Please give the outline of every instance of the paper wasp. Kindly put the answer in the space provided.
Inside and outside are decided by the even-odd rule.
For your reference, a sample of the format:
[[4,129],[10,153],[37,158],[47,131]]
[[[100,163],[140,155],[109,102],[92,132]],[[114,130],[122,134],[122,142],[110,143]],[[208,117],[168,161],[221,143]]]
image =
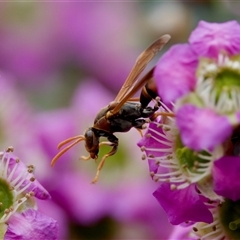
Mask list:
[[[97,172],[92,182],[95,183],[98,179],[100,171],[102,168],[106,159],[110,156],[114,155],[117,151],[118,145],[118,138],[112,133],[119,132],[127,132],[133,127],[140,131],[149,120],[154,118],[154,114],[160,108],[160,103],[153,77],[154,67],[143,77],[139,79],[139,76],[147,65],[162,47],[169,41],[170,37],[169,35],[163,35],[148,47],[137,59],[131,71],[122,87],[116,97],[114,101],[107,106],[101,109],[95,118],[93,126],[87,129],[84,135],[80,135],[69,138],[59,143],[58,148],[59,149],[63,146],[69,143],[69,145],[62,149],[52,160],[51,165],[53,166],[58,159],[68,150],[81,141],[85,141],[85,148],[89,153],[89,157],[82,156],[81,159],[86,160],[98,158],[99,147],[106,145],[112,147],[111,151],[103,156],[97,168]],[[137,93],[142,88],[140,98],[136,99],[132,99],[133,95]],[[151,100],[157,101],[154,107],[147,106]],[[100,142],[100,137],[104,137],[108,139],[107,141]]]

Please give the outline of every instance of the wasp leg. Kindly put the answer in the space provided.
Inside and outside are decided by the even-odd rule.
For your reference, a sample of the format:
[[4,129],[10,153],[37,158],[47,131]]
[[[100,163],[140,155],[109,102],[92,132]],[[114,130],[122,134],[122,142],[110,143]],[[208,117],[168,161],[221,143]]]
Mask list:
[[81,156],[80,159],[86,161],[91,159],[91,158],[90,154],[89,156]]
[[104,145],[113,146],[112,150],[108,153],[104,155],[99,164],[97,168],[97,171],[95,176],[93,180],[92,179],[92,183],[96,183],[98,180],[100,172],[105,162],[106,158],[108,158],[108,157],[113,155],[117,152],[118,144],[118,138],[114,135],[112,134],[108,136],[108,138],[109,142],[102,142],[99,144],[100,146]]
[[126,101],[130,102],[128,101],[133,102],[139,102],[140,100],[140,98],[138,97],[133,97],[135,98],[131,98]]
[[102,141],[104,142],[99,143],[99,147],[105,145],[110,146],[114,146],[112,144],[114,143],[110,142]]
[[142,138],[143,136],[143,134],[141,129],[137,128],[135,128],[140,134]]
[[110,156],[114,155],[117,151],[117,147],[119,146],[114,143],[110,142],[105,142],[101,145],[106,145],[113,146],[112,150],[108,153],[104,155],[99,164],[97,168],[97,171],[95,176],[93,180],[92,179],[92,183],[96,183],[98,180],[101,169],[102,169],[106,159]]

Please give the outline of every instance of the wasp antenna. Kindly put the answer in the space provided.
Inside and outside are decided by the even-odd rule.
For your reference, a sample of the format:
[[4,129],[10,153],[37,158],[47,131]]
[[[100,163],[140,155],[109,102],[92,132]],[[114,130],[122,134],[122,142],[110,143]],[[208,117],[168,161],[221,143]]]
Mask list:
[[78,143],[83,140],[84,140],[83,138],[79,138],[79,139],[69,145],[63,149],[53,158],[51,162],[51,166],[53,166],[60,157],[71,148]]
[[85,137],[83,135],[79,135],[77,136],[71,137],[67,139],[66,139],[58,144],[57,148],[59,149],[64,145],[74,140],[79,140],[80,141],[85,140]]
[[164,43],[167,43],[171,38],[172,37],[168,34],[166,34],[162,36],[161,39]]

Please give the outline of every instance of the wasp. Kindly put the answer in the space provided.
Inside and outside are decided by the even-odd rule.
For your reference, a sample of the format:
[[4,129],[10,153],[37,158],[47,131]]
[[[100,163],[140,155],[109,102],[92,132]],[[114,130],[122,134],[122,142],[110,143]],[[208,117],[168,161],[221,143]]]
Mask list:
[[[95,159],[95,161],[98,157],[99,148],[104,145],[112,147],[111,151],[103,156],[97,168],[97,171],[92,183],[97,182],[101,170],[107,158],[113,155],[117,152],[119,142],[117,137],[113,134],[116,132],[126,132],[135,127],[141,134],[141,130],[144,129],[145,124],[154,119],[156,111],[160,108],[160,99],[158,96],[156,86],[153,77],[154,67],[145,75],[141,78],[138,78],[148,64],[170,39],[170,35],[165,34],[154,42],[145,50],[140,54],[135,63],[127,78],[116,97],[114,101],[110,102],[109,105],[101,109],[97,115],[92,126],[85,131],[84,135],[80,135],[69,138],[59,143],[58,150],[65,146],[52,160],[51,163],[52,167],[60,157],[67,151],[75,145],[82,141],[85,141],[85,147],[90,156],[83,156],[80,158],[84,160]],[[141,90],[140,97],[138,98],[131,98],[140,90]],[[156,104],[152,107],[147,105],[153,100]],[[108,141],[99,142],[101,137],[105,137]]]

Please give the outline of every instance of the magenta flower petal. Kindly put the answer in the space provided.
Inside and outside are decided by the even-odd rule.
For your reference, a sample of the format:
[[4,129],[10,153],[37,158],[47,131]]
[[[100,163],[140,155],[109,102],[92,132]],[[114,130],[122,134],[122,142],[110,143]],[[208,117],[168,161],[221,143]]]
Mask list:
[[[143,150],[146,152],[147,157],[151,156],[155,157],[159,157],[167,154],[159,151],[154,150],[156,149],[159,149],[166,148],[166,145],[161,142],[167,141],[161,136],[161,134],[164,135],[162,128],[157,127],[157,124],[153,123],[150,123],[147,131],[143,138],[139,141],[137,145]],[[149,167],[149,171],[152,172],[156,173],[158,171],[159,165],[155,163],[157,162],[154,160],[148,160]],[[151,133],[151,137],[147,136]]]
[[58,229],[58,225],[56,221],[49,217],[37,211],[32,209],[28,209],[28,210],[20,214],[17,213],[12,216],[9,221],[7,230],[5,235],[4,240],[10,240],[14,239],[29,240],[37,239],[52,240],[57,239]]
[[212,171],[213,178],[214,182],[214,190],[217,194],[230,199],[234,201],[236,201],[240,199],[240,183],[239,179],[240,173],[240,157],[230,156],[225,156],[214,162],[214,165]]
[[185,188],[181,189],[171,190],[170,183],[164,182],[159,187],[153,194],[165,211],[171,224],[176,225],[180,224],[187,221],[191,221],[196,222],[200,221],[202,222],[211,223],[213,220],[212,214],[204,204],[200,196],[197,192],[194,183]]
[[170,50],[164,54],[158,63],[155,69],[154,76],[157,84],[158,90],[159,95],[165,103],[170,103],[168,102],[174,101],[178,98],[186,94],[190,91],[194,89],[196,80],[195,79],[195,73],[197,66],[197,62],[198,62],[196,54],[193,52],[188,44],[179,44],[170,48]]
[[176,117],[176,121],[178,128],[179,126],[182,141],[185,145],[195,150],[201,150],[206,149],[211,150],[217,145],[223,142],[226,138],[230,136],[232,132],[232,128],[230,123],[226,117],[217,115],[213,110],[209,109],[201,109],[194,106],[194,105],[187,104],[180,108],[177,113]]
[[[21,183],[21,188],[23,188],[28,185],[27,190],[30,191],[34,192],[34,195],[35,197],[43,200],[50,199],[51,197],[47,190],[43,187],[33,175],[30,171],[27,175],[26,177],[25,175],[26,180]],[[16,169],[14,170],[13,179],[17,178],[17,177],[25,172],[26,172],[26,167],[24,163],[20,161],[17,163],[16,162],[17,157],[13,154],[12,153],[8,153],[10,159],[9,162],[9,171],[11,171],[15,166],[17,164]]]
[[240,53],[240,26],[237,21],[231,21],[223,23],[209,23],[204,21],[200,21],[196,29],[192,32],[190,36],[189,41],[193,50],[200,56],[209,57],[217,57],[220,51],[225,51],[232,55]]
[[29,186],[31,187],[28,187],[28,190],[34,192],[34,196],[39,199],[43,200],[47,200],[51,199],[51,197],[48,191],[36,180]]

